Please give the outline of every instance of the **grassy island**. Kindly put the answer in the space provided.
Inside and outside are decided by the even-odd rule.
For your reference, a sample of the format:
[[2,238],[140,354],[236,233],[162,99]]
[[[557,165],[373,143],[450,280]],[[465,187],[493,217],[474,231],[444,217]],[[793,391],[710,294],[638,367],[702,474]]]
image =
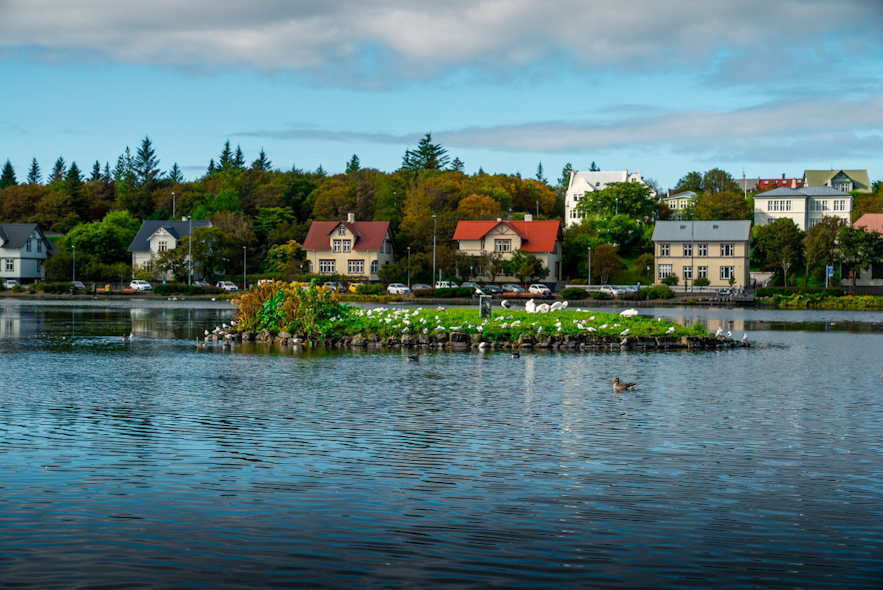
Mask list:
[[528,335],[540,341],[550,336],[579,336],[581,340],[602,342],[621,339],[662,338],[673,341],[684,337],[707,338],[711,336],[703,326],[684,327],[674,323],[646,316],[626,317],[571,308],[541,313],[529,313],[522,309],[505,309],[496,304],[490,319],[480,319],[478,308],[406,307],[363,309],[340,302],[334,293],[314,285],[304,289],[299,284],[277,284],[259,286],[233,302],[238,309],[236,321],[238,332],[284,334],[283,338],[297,335],[305,342],[319,342],[349,337],[373,337],[377,340],[406,340],[457,334],[468,336],[471,342],[513,342]]

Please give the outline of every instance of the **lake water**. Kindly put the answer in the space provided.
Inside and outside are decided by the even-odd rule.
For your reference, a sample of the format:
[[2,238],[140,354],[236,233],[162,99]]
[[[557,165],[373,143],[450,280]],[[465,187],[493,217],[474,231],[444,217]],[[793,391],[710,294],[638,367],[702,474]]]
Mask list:
[[[655,309],[645,312],[749,335],[751,349],[697,352],[533,352],[516,361],[504,352],[427,353],[418,364],[405,362],[402,351],[282,351],[264,346],[196,351],[196,336],[233,317],[227,304],[179,302],[0,302],[0,588],[298,587],[451,588],[509,587],[674,588],[741,587],[861,588],[883,585],[883,471],[881,467],[883,312]],[[640,383],[636,392],[613,393],[610,381],[615,376]]]

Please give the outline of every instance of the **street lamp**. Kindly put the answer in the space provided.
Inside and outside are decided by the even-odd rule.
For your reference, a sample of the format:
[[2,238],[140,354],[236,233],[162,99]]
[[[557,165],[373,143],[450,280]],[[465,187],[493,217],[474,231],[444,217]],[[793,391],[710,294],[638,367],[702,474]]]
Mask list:
[[173,219],[176,218],[176,193],[174,192],[172,192],[173,200]]
[[192,216],[187,216],[189,223],[188,250],[188,285],[192,285],[192,241],[193,237],[192,230]]
[[695,276],[694,259],[695,255],[694,250],[695,247],[694,242],[694,214],[691,214],[691,278],[690,282],[691,284],[690,288],[691,296],[693,293],[693,288],[695,280]]
[[537,199],[536,204],[536,213],[537,219],[539,216],[539,203]]
[[436,215],[433,215],[434,228],[433,235],[433,282],[437,281],[436,280],[435,276],[436,270],[436,234],[437,220]]
[[247,261],[246,246],[243,246],[243,278],[244,276],[243,285],[244,283],[243,289],[247,291]]
[[407,248],[408,252],[408,287],[410,290],[411,286],[411,269],[410,265],[411,249],[410,247]]
[[588,270],[587,275],[587,286],[591,286],[591,253],[592,249],[589,245],[588,250],[588,262],[587,266]]
[[76,249],[75,245],[72,245],[73,257],[72,280],[75,281],[76,279]]

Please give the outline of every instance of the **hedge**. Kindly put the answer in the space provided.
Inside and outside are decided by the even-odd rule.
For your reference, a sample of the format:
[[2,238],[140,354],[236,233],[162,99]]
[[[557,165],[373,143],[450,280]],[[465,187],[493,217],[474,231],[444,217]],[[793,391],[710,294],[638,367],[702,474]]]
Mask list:
[[591,293],[591,298],[598,300],[609,300],[614,299],[612,295],[600,291],[596,291]]
[[669,299],[675,297],[674,291],[669,287],[665,285],[658,285],[660,286],[655,286],[643,288],[633,293],[627,293],[620,296],[619,298],[625,300],[646,300],[649,296],[649,299]]
[[421,298],[471,298],[474,292],[474,289],[467,287],[465,288],[460,287],[456,288],[443,288],[433,289],[415,290],[413,293],[414,297]]
[[225,292],[223,290],[215,287],[202,287],[194,285],[171,283],[172,284],[158,285],[153,288],[153,292],[160,295],[189,295],[187,296],[197,295],[220,294]]
[[568,300],[578,300],[587,299],[591,296],[587,290],[580,288],[570,288],[568,289],[564,289],[558,293],[563,299]]
[[768,287],[756,289],[755,296],[759,298],[764,297],[770,297],[776,295],[780,295],[789,296],[797,294],[810,295],[821,295],[837,297],[844,295],[843,289],[838,287],[831,288],[817,287]]
[[378,284],[362,284],[356,286],[356,294],[361,295],[382,295],[386,292],[382,284],[376,283]]
[[46,284],[40,283],[36,287],[41,290],[45,293],[56,294],[68,294],[73,286],[71,283],[58,283]]

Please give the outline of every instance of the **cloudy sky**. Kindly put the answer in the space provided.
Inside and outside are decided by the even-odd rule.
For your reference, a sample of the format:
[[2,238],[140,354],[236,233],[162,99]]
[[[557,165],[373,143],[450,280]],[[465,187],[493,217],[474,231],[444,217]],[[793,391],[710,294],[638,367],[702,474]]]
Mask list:
[[467,171],[518,172],[531,177],[541,160],[550,179],[558,177],[565,162],[580,170],[595,162],[603,169],[639,170],[669,188],[687,171],[722,167],[736,176],[800,176],[805,168],[868,168],[872,179],[883,178],[883,2],[876,0],[450,0],[446,2],[375,0],[152,0],[0,0],[0,160],[11,159],[21,179],[35,156],[45,172],[59,155],[87,169],[96,160],[113,163],[126,146],[134,148],[147,133],[154,142],[164,169],[177,162],[189,178],[200,176],[228,138],[252,160],[263,146],[276,166],[342,171],[351,154],[358,154],[363,165],[385,170],[398,169],[403,152],[427,132],[465,162]]

